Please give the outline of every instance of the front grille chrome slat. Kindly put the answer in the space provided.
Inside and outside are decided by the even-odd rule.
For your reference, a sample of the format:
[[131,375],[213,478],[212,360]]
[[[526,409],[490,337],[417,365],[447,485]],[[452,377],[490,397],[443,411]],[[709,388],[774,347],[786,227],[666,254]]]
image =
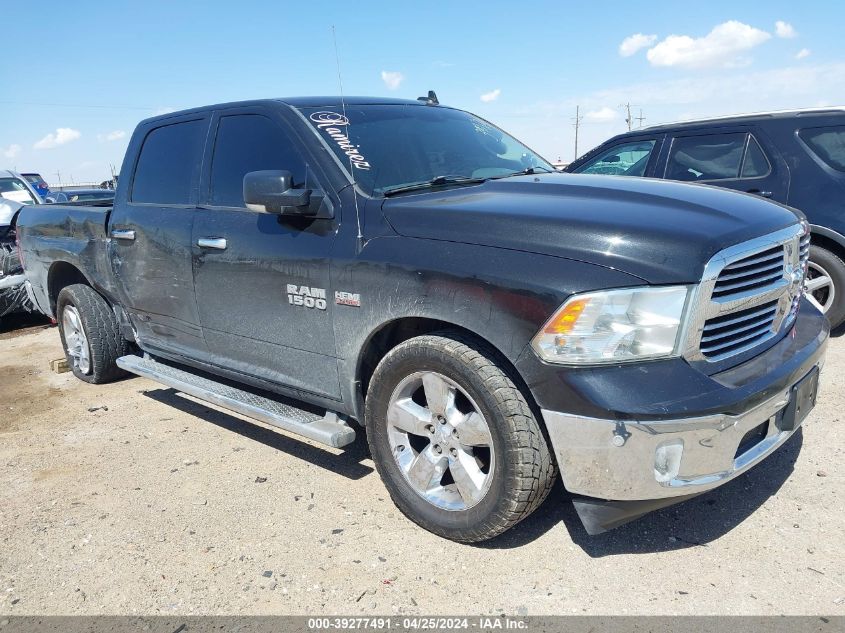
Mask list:
[[803,283],[802,277],[809,254],[809,236],[804,236],[800,227],[796,226],[727,249],[714,256],[705,269],[697,313],[697,321],[687,357],[716,363],[752,350],[770,340],[789,325],[794,320],[794,308]]
[[702,346],[702,351],[708,355],[713,355],[721,350],[725,350],[727,348],[739,347],[744,343],[749,342],[753,339],[759,339],[768,336],[771,332],[770,327],[763,327],[748,333],[735,339],[720,344],[707,346]]
[[[741,324],[735,327],[727,326],[726,330],[712,334],[706,334],[701,338],[702,347],[710,347],[706,343],[723,340],[749,330],[762,328],[761,327],[770,329],[775,315],[775,309],[759,318]],[[708,333],[707,328],[704,333]],[[716,329],[724,329],[722,328],[713,328]]]

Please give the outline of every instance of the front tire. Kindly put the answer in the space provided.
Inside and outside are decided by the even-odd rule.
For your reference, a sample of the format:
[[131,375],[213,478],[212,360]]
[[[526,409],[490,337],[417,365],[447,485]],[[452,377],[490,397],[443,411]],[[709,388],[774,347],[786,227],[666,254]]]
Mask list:
[[835,254],[819,246],[811,245],[805,293],[812,302],[827,316],[832,328],[836,327],[845,322],[845,263]]
[[118,322],[110,307],[103,297],[90,287],[83,284],[75,284],[63,288],[58,295],[56,315],[67,362],[76,377],[88,383],[99,384],[110,382],[124,376],[125,372],[116,365],[116,359],[129,353],[128,344],[121,334]]
[[365,413],[368,442],[377,469],[395,504],[408,518],[429,531],[452,540],[469,543],[490,539],[504,532],[532,513],[545,499],[554,483],[555,467],[545,439],[527,400],[502,368],[492,351],[453,332],[416,337],[397,346],[386,355],[374,372],[367,395]]

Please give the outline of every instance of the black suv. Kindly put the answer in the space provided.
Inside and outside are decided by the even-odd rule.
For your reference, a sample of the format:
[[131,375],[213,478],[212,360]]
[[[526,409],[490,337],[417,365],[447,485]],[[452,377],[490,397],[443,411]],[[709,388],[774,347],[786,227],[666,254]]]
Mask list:
[[569,165],[565,171],[577,173],[651,177],[721,186],[769,198],[801,210],[811,223],[812,242],[806,288],[809,296],[827,316],[834,327],[845,321],[845,160],[845,109],[830,109],[763,113],[655,126],[613,137]]

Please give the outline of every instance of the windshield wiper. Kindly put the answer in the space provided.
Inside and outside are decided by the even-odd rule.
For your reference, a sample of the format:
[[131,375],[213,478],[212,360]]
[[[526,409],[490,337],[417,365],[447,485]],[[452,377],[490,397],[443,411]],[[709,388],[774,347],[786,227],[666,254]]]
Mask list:
[[515,172],[499,176],[495,176],[490,179],[500,179],[513,177],[517,176],[528,175],[532,175],[538,173],[538,170],[544,173],[555,173],[555,170],[550,170],[544,167],[534,166],[536,167],[529,167],[525,169]]
[[476,178],[460,176],[438,176],[430,180],[399,186],[382,191],[383,196],[388,197],[396,194],[413,191],[433,188],[441,186],[479,184],[485,182],[487,178]]

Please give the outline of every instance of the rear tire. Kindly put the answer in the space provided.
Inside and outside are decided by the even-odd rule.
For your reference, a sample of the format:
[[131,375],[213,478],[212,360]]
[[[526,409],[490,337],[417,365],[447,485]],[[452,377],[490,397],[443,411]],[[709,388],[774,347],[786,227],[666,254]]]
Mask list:
[[122,377],[127,374],[116,365],[116,359],[129,353],[129,345],[121,334],[118,322],[110,307],[103,297],[90,287],[83,284],[75,284],[63,288],[58,295],[56,313],[62,342],[68,364],[76,377],[88,383],[99,384],[110,382]]
[[408,518],[429,531],[455,541],[470,543],[491,539],[509,529],[540,507],[555,481],[555,467],[543,433],[525,397],[502,368],[493,351],[457,333],[448,332],[412,338],[391,350],[377,366],[368,389],[365,411],[368,442],[377,469],[395,504]]
[[835,254],[819,246],[811,245],[807,279],[808,294],[812,295],[812,301],[825,313],[833,329],[845,321],[845,263]]

